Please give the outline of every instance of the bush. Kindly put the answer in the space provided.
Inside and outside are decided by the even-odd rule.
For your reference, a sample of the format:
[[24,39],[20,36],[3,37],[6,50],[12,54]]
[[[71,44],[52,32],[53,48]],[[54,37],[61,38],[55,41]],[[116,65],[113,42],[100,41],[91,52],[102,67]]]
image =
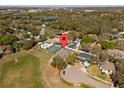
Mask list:
[[27,41],[24,42],[23,48],[27,50],[31,49],[35,44],[35,42],[32,38],[31,40]]
[[81,41],[81,45],[83,43],[93,43],[95,40],[92,38],[88,36],[84,36]]
[[115,43],[114,42],[106,41],[100,41],[100,42],[102,49],[111,49],[115,48]]

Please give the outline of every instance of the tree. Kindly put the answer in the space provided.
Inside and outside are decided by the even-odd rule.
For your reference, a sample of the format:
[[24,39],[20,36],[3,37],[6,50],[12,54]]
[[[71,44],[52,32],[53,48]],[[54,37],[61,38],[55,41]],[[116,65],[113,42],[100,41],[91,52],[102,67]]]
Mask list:
[[53,61],[51,63],[52,66],[59,69],[60,70],[62,70],[66,68],[67,66],[66,62],[63,60],[65,59],[63,59],[59,56],[55,56],[53,59]]
[[46,40],[47,40],[47,36],[46,35],[42,35],[41,37],[40,35],[40,41],[42,42]]
[[16,37],[12,35],[6,35],[8,34],[4,35],[1,35],[0,38],[0,44],[6,45],[10,45],[15,41],[16,41],[17,38]]
[[35,45],[35,41],[32,39],[30,40],[27,41],[27,39],[24,43],[23,48],[27,50],[31,48]]
[[95,58],[95,60],[94,60],[96,63],[100,61],[100,56],[102,51],[101,46],[100,44],[97,44],[93,45],[91,49],[91,53],[96,55]]
[[123,62],[116,62],[115,66],[116,68],[116,72],[113,76],[113,81],[115,86],[120,86],[118,87],[124,88],[124,59]]
[[91,43],[81,43],[81,50],[88,52],[92,51],[91,50]]
[[75,40],[80,37],[80,33],[75,31],[70,31],[68,35],[70,40]]
[[76,53],[71,53],[66,59],[67,63],[71,65],[74,65],[76,58],[78,54]]

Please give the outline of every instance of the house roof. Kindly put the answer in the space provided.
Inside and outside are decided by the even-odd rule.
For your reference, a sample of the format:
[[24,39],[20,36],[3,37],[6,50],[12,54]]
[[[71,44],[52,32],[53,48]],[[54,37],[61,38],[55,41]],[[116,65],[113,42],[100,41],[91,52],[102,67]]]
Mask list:
[[90,61],[92,56],[89,54],[85,53],[81,53],[79,54],[81,55],[77,56],[77,60],[78,60],[82,62],[86,61]]
[[124,59],[124,52],[120,50],[114,49],[109,49],[107,52],[107,53],[117,59]]
[[116,38],[120,38],[123,37],[119,34],[113,34],[113,37]]
[[110,62],[106,62],[102,64],[101,65],[100,67],[104,70],[108,70],[106,71],[110,70],[115,71],[115,67],[114,63]]
[[85,58],[91,58],[91,55],[86,53],[80,53],[80,55],[78,56]]

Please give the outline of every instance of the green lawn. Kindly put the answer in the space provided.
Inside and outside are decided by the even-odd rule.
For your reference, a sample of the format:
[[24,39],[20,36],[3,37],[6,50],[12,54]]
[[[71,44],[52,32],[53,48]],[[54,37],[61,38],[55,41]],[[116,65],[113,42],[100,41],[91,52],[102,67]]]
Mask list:
[[16,59],[11,60],[10,62],[6,62],[6,63],[0,65],[0,87],[43,87],[42,85],[42,81],[40,79],[40,63],[38,59],[35,56],[27,54],[25,55],[24,55]]
[[93,88],[93,86],[85,84],[82,83],[81,86],[81,88]]
[[91,65],[90,67],[89,65],[88,72],[88,73],[101,79],[111,83],[112,82],[110,78],[106,75],[105,74],[101,74],[101,72],[98,66],[99,65]]

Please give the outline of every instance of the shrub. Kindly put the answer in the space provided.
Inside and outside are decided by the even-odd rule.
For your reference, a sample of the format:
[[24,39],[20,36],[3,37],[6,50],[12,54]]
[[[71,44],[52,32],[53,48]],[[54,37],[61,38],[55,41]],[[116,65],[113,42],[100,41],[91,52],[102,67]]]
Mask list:
[[100,42],[102,49],[111,49],[115,48],[115,43],[114,42],[106,41],[100,41]]
[[95,40],[92,38],[88,36],[84,36],[81,41],[81,45],[83,43],[93,43]]

